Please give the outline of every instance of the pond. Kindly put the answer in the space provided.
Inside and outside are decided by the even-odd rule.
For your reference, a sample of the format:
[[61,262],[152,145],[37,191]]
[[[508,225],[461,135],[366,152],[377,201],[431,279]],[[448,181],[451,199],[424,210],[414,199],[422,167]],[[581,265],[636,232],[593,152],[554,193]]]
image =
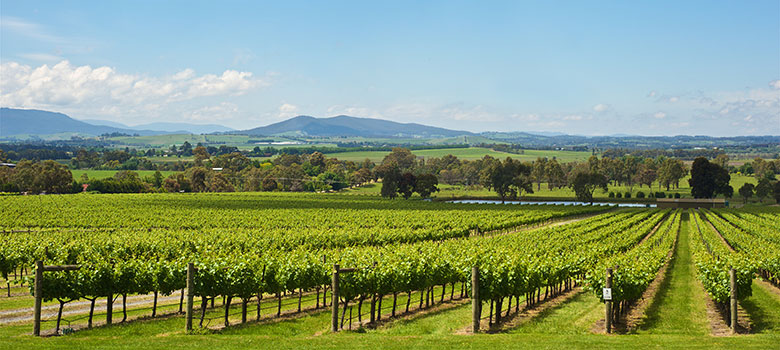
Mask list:
[[[504,204],[527,205],[583,205],[606,206],[628,207],[643,208],[654,208],[658,206],[656,204],[634,203],[621,203],[599,202],[587,203],[589,202],[567,201],[505,201]],[[472,200],[469,199],[465,200],[453,200],[447,202],[454,203],[477,204],[501,204],[501,200],[480,200],[476,199]]]

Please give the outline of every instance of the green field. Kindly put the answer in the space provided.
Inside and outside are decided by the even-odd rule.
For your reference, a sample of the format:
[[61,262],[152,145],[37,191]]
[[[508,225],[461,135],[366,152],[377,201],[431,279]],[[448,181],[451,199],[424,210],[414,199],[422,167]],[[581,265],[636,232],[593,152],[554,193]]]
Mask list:
[[[503,159],[509,157],[526,161],[530,161],[535,160],[539,157],[555,158],[560,162],[582,161],[586,160],[591,156],[591,152],[561,151],[531,150],[524,150],[524,154],[515,154],[500,152],[485,148],[470,147],[468,148],[451,148],[419,150],[414,150],[411,152],[417,156],[426,158],[435,157],[439,158],[450,154],[464,160],[476,160],[488,155],[495,158]],[[360,152],[346,152],[325,154],[329,157],[333,157],[342,160],[361,161],[367,158],[376,163],[381,162],[385,155],[389,154],[389,151],[362,151]]]
[[[30,288],[13,285],[10,298],[0,289],[0,349],[173,348],[363,349],[454,348],[493,349],[513,348],[546,349],[640,348],[645,349],[775,349],[780,342],[780,289],[755,279],[751,296],[739,301],[753,325],[749,334],[713,336],[708,319],[707,294],[697,276],[693,246],[698,238],[688,212],[667,212],[655,210],[551,206],[495,206],[395,200],[337,194],[252,193],[203,193],[199,194],[146,194],[18,196],[0,201],[0,210],[13,214],[0,224],[7,238],[0,245],[0,258],[27,263],[45,249],[48,263],[66,263],[73,254],[87,271],[78,276],[92,278],[91,269],[130,262],[139,276],[145,276],[146,262],[160,258],[177,267],[184,261],[197,261],[201,273],[242,280],[247,266],[264,267],[256,271],[288,271],[277,276],[288,281],[287,296],[280,297],[282,317],[275,316],[277,299],[264,284],[261,319],[255,322],[256,299],[249,303],[248,323],[241,324],[241,299],[235,298],[229,311],[230,327],[222,328],[225,310],[220,296],[205,312],[204,330],[198,327],[201,297],[195,297],[195,333],[184,332],[185,317],[179,313],[179,286],[159,303],[156,317],[151,317],[151,295],[130,293],[129,321],[123,323],[120,301],[113,308],[113,326],[101,326],[106,317],[105,306],[95,307],[95,329],[85,329],[89,303],[71,306],[62,327],[76,329],[74,334],[38,338],[32,336]],[[606,233],[618,243],[628,236],[661,235],[650,228],[668,226],[678,243],[665,251],[672,252],[669,266],[637,327],[626,333],[609,335],[598,333],[605,307],[592,291],[578,287],[556,299],[547,299],[494,331],[470,335],[471,302],[468,296],[460,298],[461,281],[431,286],[432,306],[417,309],[422,293],[412,290],[410,313],[391,317],[392,294],[382,294],[382,323],[331,334],[331,310],[316,306],[314,290],[303,292],[299,311],[296,284],[306,279],[306,271],[330,276],[329,264],[377,269],[377,276],[386,276],[418,258],[423,262],[413,275],[434,277],[446,273],[446,266],[468,266],[469,254],[462,246],[497,254],[494,264],[511,258],[513,241],[529,248],[517,256],[570,246],[574,255],[579,248],[563,236],[597,248],[604,243],[596,238]],[[762,215],[764,227],[774,226],[780,210],[773,208],[736,210],[745,221],[751,215]],[[374,281],[372,275],[359,270],[341,277],[345,288],[374,288],[354,281]],[[538,257],[551,269],[567,264],[568,254]],[[52,333],[54,308],[46,310],[44,334]],[[400,311],[407,303],[407,293],[402,291],[397,300]],[[622,243],[637,247],[651,245],[633,240]],[[488,314],[486,301],[482,313],[485,328]],[[490,232],[494,228],[510,228],[509,232]],[[476,227],[486,235],[472,235]],[[586,248],[581,251],[588,256],[593,250]],[[314,283],[330,283],[329,277]],[[780,233],[768,230],[769,238]],[[123,215],[104,215],[121,211]],[[48,300],[46,307],[57,304]]]
[[[440,191],[435,193],[432,197],[441,199],[454,198],[497,198],[495,192],[484,188],[474,189],[469,189],[463,186],[440,184],[439,187]],[[537,199],[542,198],[567,199],[574,199],[575,195],[574,191],[567,187],[559,189],[548,190],[546,183],[542,183],[541,189],[537,189],[536,185],[534,185],[534,193],[530,194],[523,194],[523,198]],[[743,184],[748,183],[758,184],[755,177],[735,174],[731,174],[731,185],[735,191],[735,196],[729,201],[734,205],[738,206],[742,204],[742,199],[738,197],[737,191]],[[680,180],[680,188],[673,188],[667,192],[665,187],[659,188],[657,182],[652,188],[652,192],[664,192],[668,197],[677,193],[684,197],[691,197],[688,181],[689,177]],[[381,183],[370,184],[343,191],[349,194],[372,195],[379,195],[381,187]],[[625,193],[630,189],[626,186],[609,186],[607,192],[597,190],[594,194],[594,198],[604,200],[609,199],[608,192],[615,192]],[[641,190],[645,195],[649,194],[651,190],[646,186],[640,187],[635,185],[632,190],[632,199],[636,199],[636,193]],[[773,203],[773,199],[765,198],[763,203]],[[758,203],[758,199],[754,197],[749,203]]]

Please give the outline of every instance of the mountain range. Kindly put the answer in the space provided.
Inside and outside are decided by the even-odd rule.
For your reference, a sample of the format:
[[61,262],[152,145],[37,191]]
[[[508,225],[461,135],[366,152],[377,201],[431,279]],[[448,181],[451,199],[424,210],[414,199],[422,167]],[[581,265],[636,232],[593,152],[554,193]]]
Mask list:
[[95,136],[114,133],[146,135],[177,134],[239,134],[266,137],[276,136],[297,137],[360,137],[377,139],[408,138],[438,139],[437,143],[462,143],[469,137],[477,143],[493,143],[500,142],[520,144],[525,147],[610,148],[657,148],[668,149],[696,147],[726,147],[734,145],[780,145],[780,136],[747,136],[725,137],[693,136],[637,136],[633,135],[589,136],[570,135],[553,132],[483,132],[479,133],[428,126],[414,123],[400,123],[386,120],[354,117],[342,115],[328,118],[317,118],[310,116],[299,116],[273,124],[246,130],[236,130],[216,124],[205,125],[181,123],[156,123],[132,126],[104,120],[76,120],[64,114],[39,110],[0,108],[0,140],[20,140],[48,135],[59,135],[60,139],[72,136]]
[[473,133],[423,125],[414,123],[401,123],[378,119],[353,117],[342,115],[328,118],[316,118],[309,116],[299,116],[266,126],[233,133],[266,136],[311,136],[332,137],[336,136],[359,137],[372,137],[376,138],[389,137],[409,137],[438,138],[468,135],[474,135]]
[[133,135],[137,134],[142,136],[166,134],[203,134],[234,131],[234,129],[219,125],[211,124],[168,123],[162,122],[131,126],[111,121],[92,119],[77,120],[65,114],[40,110],[24,109],[0,108],[0,137],[24,136],[35,135],[69,134],[91,136],[98,136],[103,134],[118,133]]

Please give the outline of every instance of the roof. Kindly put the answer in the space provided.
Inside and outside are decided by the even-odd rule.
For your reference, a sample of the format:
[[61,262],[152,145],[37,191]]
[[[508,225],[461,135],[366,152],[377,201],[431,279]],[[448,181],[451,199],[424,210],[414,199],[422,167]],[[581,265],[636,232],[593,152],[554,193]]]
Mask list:
[[658,202],[662,202],[685,203],[725,203],[726,201],[725,199],[721,198],[707,199],[685,198],[673,199],[675,198],[659,198],[655,200]]

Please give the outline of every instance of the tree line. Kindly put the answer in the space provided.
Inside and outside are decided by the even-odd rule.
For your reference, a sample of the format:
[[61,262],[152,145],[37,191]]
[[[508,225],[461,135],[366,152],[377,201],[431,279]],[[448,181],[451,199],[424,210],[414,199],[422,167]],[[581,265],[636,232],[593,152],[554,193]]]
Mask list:
[[[14,168],[0,168],[0,184],[3,192],[62,193],[82,191],[85,183],[88,190],[106,193],[132,192],[308,191],[313,192],[338,190],[379,180],[382,184],[381,196],[410,198],[415,192],[425,199],[438,191],[439,184],[466,186],[471,189],[486,188],[495,192],[501,200],[512,200],[541,189],[543,183],[550,190],[569,187],[573,190],[578,200],[590,202],[596,190],[606,191],[611,186],[626,186],[631,193],[635,187],[678,189],[681,181],[689,174],[693,198],[709,198],[720,195],[731,197],[736,192],[729,185],[730,173],[739,172],[740,167],[729,166],[729,159],[723,153],[710,160],[703,157],[696,158],[690,170],[682,160],[663,156],[644,158],[627,155],[617,158],[592,156],[585,162],[560,162],[556,159],[538,158],[534,161],[522,161],[510,158],[502,160],[489,156],[474,160],[460,159],[452,155],[424,158],[415,156],[408,148],[394,148],[377,164],[367,158],[362,162],[344,161],[316,152],[309,154],[282,154],[272,159],[254,160],[239,152],[211,154],[208,147],[197,146],[191,150],[192,161],[182,162],[182,171],[164,178],[159,170],[153,176],[141,177],[132,170],[124,169],[111,178],[94,179],[84,176],[74,181],[67,166],[51,161],[22,161]],[[759,184],[750,190],[761,199],[774,195],[777,184],[774,175],[780,171],[780,160],[766,160],[758,158],[748,163]],[[80,149],[71,162],[71,167],[93,161],[116,164],[127,164],[137,158],[124,150],[105,151],[100,154]],[[749,192],[745,189],[737,193],[744,197]],[[6,159],[0,150],[0,160]]]

